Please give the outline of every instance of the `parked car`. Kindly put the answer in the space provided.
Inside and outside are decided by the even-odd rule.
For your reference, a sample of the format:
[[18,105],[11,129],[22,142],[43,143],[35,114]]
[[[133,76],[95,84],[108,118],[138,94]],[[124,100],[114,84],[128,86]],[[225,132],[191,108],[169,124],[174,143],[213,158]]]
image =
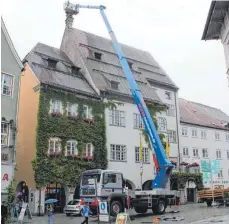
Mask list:
[[80,199],[76,199],[72,200],[65,206],[64,211],[66,215],[66,216],[75,215],[82,215],[82,209],[83,205],[81,203]]

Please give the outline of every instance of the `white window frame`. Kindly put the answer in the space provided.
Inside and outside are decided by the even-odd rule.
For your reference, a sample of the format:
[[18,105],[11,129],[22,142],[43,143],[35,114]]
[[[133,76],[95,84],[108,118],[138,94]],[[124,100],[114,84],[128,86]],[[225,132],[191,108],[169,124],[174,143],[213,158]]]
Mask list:
[[189,157],[189,148],[187,146],[183,146],[182,149],[182,155],[185,157]]
[[[9,74],[7,73],[1,72],[1,94],[4,96],[13,97],[14,87],[14,75]],[[5,75],[6,76],[12,77],[11,84],[9,85],[4,84]],[[4,94],[3,92],[4,88],[5,85],[9,87],[10,87],[10,91],[11,91],[9,95],[8,94]]]
[[208,149],[206,148],[202,148],[202,157],[204,158],[208,158],[209,154],[208,156]]
[[176,112],[175,114],[176,110],[175,105],[169,104],[166,105],[169,107],[166,111],[167,116],[171,116],[175,117]]
[[[127,149],[126,145],[121,145],[111,144],[110,147],[110,159],[111,161],[115,161],[126,162],[127,160]],[[118,155],[119,153],[119,157]]]
[[220,133],[219,132],[215,132],[215,140],[219,141],[220,139]]
[[167,138],[169,143],[177,143],[177,135],[175,130],[167,130]]
[[198,148],[194,147],[193,150],[193,157],[199,157],[199,152]]
[[[68,140],[66,143],[66,148],[65,155],[68,156],[78,156],[78,147],[77,149],[78,142],[75,140]],[[68,147],[70,146],[70,151]]]
[[223,178],[223,169],[220,169],[218,173],[218,178]]
[[92,108],[92,107],[87,105],[83,105],[83,110],[84,118],[87,119],[93,119]]
[[133,127],[136,129],[144,129],[144,124],[140,114],[134,113],[133,116]]
[[219,149],[217,149],[216,152],[216,159],[222,159],[222,151]]
[[125,127],[126,125],[125,111],[117,110],[109,110],[109,124],[113,126],[116,126]]
[[[5,122],[1,122],[1,146],[9,146],[9,142],[10,132],[10,127],[9,123]],[[5,125],[7,126],[6,129],[7,132],[5,133],[2,132],[2,126]],[[4,142],[2,145],[3,137],[6,138],[6,145]]]
[[[86,158],[93,158],[94,151],[94,147],[92,143],[87,143],[85,146],[83,153],[83,157]],[[90,153],[89,151],[90,149]]]
[[[56,138],[58,137],[54,138],[50,138],[48,144],[49,142],[48,149],[48,154],[50,155],[57,154],[61,153],[61,142],[60,138]],[[50,151],[51,142],[53,142],[54,149],[52,153]]]
[[63,114],[63,108],[62,108],[63,106],[61,101],[59,100],[51,99],[50,102],[50,114],[53,114],[58,113]]
[[[145,147],[143,147],[142,150],[142,158],[143,162],[142,160],[143,163],[148,163],[146,164],[150,163],[150,157],[149,148]],[[140,162],[140,147],[135,147],[135,162],[138,163]]]
[[226,134],[226,141],[229,141],[229,134]]
[[188,134],[188,128],[186,127],[182,127],[182,136],[186,136],[187,138]]
[[68,103],[67,106],[67,112],[68,116],[78,116],[79,115],[78,110],[78,104],[74,103],[75,104]]
[[167,122],[166,118],[162,117],[158,117],[157,121],[158,127],[158,131],[165,132],[167,131]]
[[[192,129],[192,137],[194,138],[198,138],[198,133],[197,129]],[[193,135],[193,133],[196,133],[196,135]]]
[[[170,100],[172,100],[172,92],[168,91],[165,91],[165,99]],[[169,96],[170,94],[170,98]]]
[[201,139],[207,139],[207,134],[205,130],[202,130],[201,133]]

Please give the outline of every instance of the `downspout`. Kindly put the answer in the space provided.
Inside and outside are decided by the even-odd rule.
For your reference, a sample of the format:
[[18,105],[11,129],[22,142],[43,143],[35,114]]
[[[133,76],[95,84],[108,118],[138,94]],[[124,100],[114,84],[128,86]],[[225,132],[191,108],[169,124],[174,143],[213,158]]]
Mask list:
[[179,106],[177,102],[177,92],[174,93],[175,98],[175,102],[176,114],[176,122],[177,136],[178,152],[178,168],[180,172],[180,138],[179,140],[180,134],[179,136],[180,130],[180,121],[179,110]]

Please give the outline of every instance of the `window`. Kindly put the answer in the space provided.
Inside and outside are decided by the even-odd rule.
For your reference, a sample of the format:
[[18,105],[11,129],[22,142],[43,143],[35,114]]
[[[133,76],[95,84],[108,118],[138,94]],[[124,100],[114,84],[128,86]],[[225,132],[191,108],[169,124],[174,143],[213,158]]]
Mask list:
[[127,156],[126,147],[125,145],[117,145],[111,144],[110,147],[110,151],[111,155],[110,156],[111,160],[120,161],[125,161],[127,160]]
[[203,150],[202,148],[202,154],[203,158],[208,158],[208,149],[204,148]]
[[9,137],[9,124],[7,123],[1,123],[1,144],[2,146],[6,146],[8,145]]
[[48,67],[52,68],[56,68],[57,62],[59,61],[52,59],[48,59]]
[[188,136],[188,129],[184,127],[182,129],[182,136]]
[[173,105],[169,105],[171,104],[167,105],[169,107],[166,112],[168,116],[175,116],[175,106]]
[[92,143],[87,143],[85,146],[84,152],[83,153],[83,157],[93,157],[93,151],[94,149]]
[[168,91],[165,91],[165,98],[169,100],[172,100],[172,93]]
[[145,128],[144,127],[143,121],[140,114],[138,114],[134,113],[133,116],[133,118],[134,128],[141,129]]
[[68,116],[77,116],[78,114],[78,104],[68,104],[67,108]]
[[176,131],[172,130],[168,130],[168,142],[171,143],[176,143]]
[[92,111],[92,107],[85,105],[84,104],[83,109],[84,118],[87,118],[92,119],[93,118]]
[[188,147],[183,147],[183,156],[189,156],[189,154]]
[[217,131],[215,134],[215,140],[220,140],[220,135]]
[[117,90],[118,90],[119,84],[119,82],[114,81],[110,81],[110,85],[112,89]]
[[118,182],[117,181],[116,174],[114,174],[104,173],[103,180],[103,184],[114,183]]
[[4,161],[8,161],[9,159],[9,155],[5,153],[1,153],[1,160]]
[[229,134],[226,134],[226,141],[229,141]]
[[197,137],[197,131],[198,130],[194,129],[192,131],[192,137]]
[[4,95],[8,96],[12,96],[13,90],[13,76],[5,74],[2,73],[1,76],[1,94]]
[[227,150],[227,159],[229,159],[229,150]]
[[206,137],[206,131],[201,131],[201,137],[202,139],[206,139],[207,135]]
[[95,52],[94,55],[95,58],[99,60],[101,60],[102,54],[97,52]]
[[125,127],[125,113],[124,111],[116,110],[111,110],[109,111],[109,115],[110,121],[109,119],[110,125],[113,125]]
[[223,176],[223,171],[224,170],[220,169],[218,174],[218,178],[222,178]]
[[77,145],[77,141],[71,140],[69,141],[67,141],[66,150],[66,156],[71,156],[78,155]]
[[165,118],[159,117],[158,120],[158,131],[166,131],[167,129],[167,122]]
[[62,102],[58,100],[51,100],[50,103],[50,113],[60,113],[61,115],[62,111]]
[[132,69],[133,63],[128,61],[128,66],[129,64],[130,69]]
[[216,157],[217,159],[221,159],[221,150],[217,149],[219,150],[216,150]]
[[194,157],[198,157],[199,156],[198,151],[198,149],[197,148],[193,148],[193,155]]
[[49,145],[48,154],[53,154],[62,152],[61,151],[61,142],[59,138],[50,138],[49,141]]
[[80,68],[73,66],[72,65],[71,70],[72,74],[77,75],[79,74]]
[[[149,160],[149,149],[144,147],[142,149],[142,159],[143,163],[147,163],[151,162]],[[140,162],[140,147],[135,147],[135,162]]]

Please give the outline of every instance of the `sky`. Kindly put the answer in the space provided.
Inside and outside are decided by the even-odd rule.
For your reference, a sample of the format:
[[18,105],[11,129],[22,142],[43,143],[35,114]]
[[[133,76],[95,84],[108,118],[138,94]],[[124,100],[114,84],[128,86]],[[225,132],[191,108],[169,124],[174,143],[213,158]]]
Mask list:
[[[176,84],[179,88],[179,97],[204,104],[221,109],[229,115],[229,91],[223,47],[220,41],[202,41],[201,39],[211,1],[209,0],[194,0],[190,1],[180,0],[165,0],[161,1],[155,0],[81,0],[71,2],[81,4],[106,5],[106,13],[119,42],[150,52],[156,60]],[[65,26],[65,14],[63,8],[64,0],[6,0],[2,2],[1,12],[8,31],[19,55],[23,59],[26,54],[39,42],[55,47],[59,49]],[[100,14],[98,10],[81,9],[80,13],[74,17],[74,22],[73,27],[105,37],[109,38],[107,31]]]

